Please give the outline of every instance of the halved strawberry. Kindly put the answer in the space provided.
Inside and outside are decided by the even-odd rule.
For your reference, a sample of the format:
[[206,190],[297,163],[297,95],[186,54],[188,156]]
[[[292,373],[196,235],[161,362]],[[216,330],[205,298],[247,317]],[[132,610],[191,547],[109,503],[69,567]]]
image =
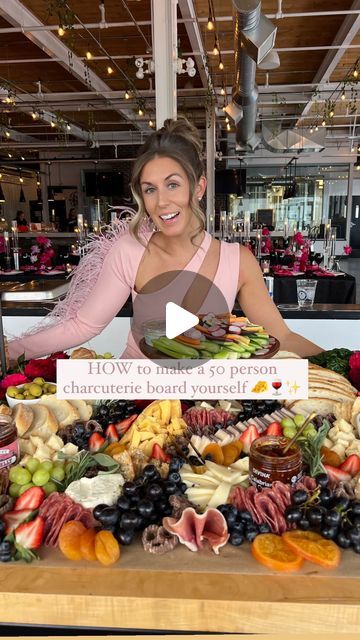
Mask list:
[[105,436],[108,441],[112,443],[116,442],[120,439],[119,438],[118,432],[115,425],[113,424],[109,424],[105,432]]
[[151,454],[151,458],[154,459],[158,460],[162,462],[169,462],[170,458],[165,452],[159,444],[155,443],[153,446]]
[[46,496],[45,491],[41,487],[35,486],[26,490],[16,501],[14,508],[15,511],[27,509],[35,510],[39,508]]
[[339,467],[339,468],[334,467],[330,465],[325,464],[324,467],[331,481],[337,484],[341,482],[348,482],[352,479],[350,474]]
[[340,465],[339,469],[340,469],[346,473],[350,474],[353,477],[357,475],[360,471],[360,456],[356,454],[352,454]]
[[115,425],[118,433],[120,436],[125,434],[128,429],[129,429],[131,425],[135,420],[138,416],[138,414],[134,414],[129,417],[121,421],[120,421]]
[[101,433],[94,432],[90,437],[88,443],[88,447],[90,452],[96,452],[100,450],[101,448],[106,442],[105,438],[104,438],[99,434]]
[[242,434],[239,439],[243,444],[243,449],[244,453],[249,453],[252,442],[256,439],[260,437],[260,434],[256,426],[257,425],[252,424],[247,427],[247,428]]
[[42,543],[44,534],[45,520],[41,516],[37,516],[34,520],[26,523],[20,524],[15,531],[15,542],[19,545],[26,549],[34,549],[39,547]]
[[3,519],[6,525],[6,535],[10,534],[22,523],[31,517],[33,513],[33,509],[25,509],[21,510],[15,510],[7,512],[3,515]]
[[282,436],[283,434],[283,430],[280,423],[276,421],[275,421],[270,424],[269,425],[263,435],[276,436]]

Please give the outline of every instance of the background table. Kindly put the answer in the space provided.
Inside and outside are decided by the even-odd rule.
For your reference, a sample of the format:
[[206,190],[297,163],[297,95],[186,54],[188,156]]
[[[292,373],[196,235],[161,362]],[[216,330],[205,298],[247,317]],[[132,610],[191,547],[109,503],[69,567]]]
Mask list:
[[[355,304],[356,300],[356,280],[354,276],[346,274],[342,276],[328,276],[305,278],[310,280],[317,280],[317,285],[315,297],[315,303],[336,304]],[[297,304],[297,292],[296,279],[304,279],[304,275],[294,276],[284,276],[274,275],[274,293],[273,298],[276,303],[287,304]]]

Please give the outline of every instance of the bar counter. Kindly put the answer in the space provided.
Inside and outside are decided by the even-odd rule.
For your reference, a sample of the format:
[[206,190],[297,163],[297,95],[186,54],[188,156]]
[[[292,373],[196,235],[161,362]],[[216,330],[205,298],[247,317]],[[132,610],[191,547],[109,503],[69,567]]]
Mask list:
[[221,550],[218,557],[209,550],[193,553],[180,545],[171,553],[161,556],[145,553],[138,542],[129,547],[122,547],[120,562],[109,569],[97,563],[67,561],[59,551],[41,550],[42,560],[29,565],[20,563],[2,564],[0,575],[0,607],[2,623],[9,624],[80,627],[95,627],[103,629],[251,633],[281,633],[286,635],[297,633],[358,633],[360,622],[360,558],[352,551],[343,551],[340,567],[334,571],[329,571],[307,561],[297,574],[274,573],[258,564],[252,557],[247,543],[237,549],[228,545]]

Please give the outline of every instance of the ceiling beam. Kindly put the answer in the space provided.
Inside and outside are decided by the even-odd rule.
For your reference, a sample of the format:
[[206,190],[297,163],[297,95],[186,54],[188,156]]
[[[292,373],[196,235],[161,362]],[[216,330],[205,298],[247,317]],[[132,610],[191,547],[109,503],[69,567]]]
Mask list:
[[[345,47],[350,44],[359,31],[360,25],[360,0],[354,0],[352,5],[351,10],[358,13],[349,15],[343,21],[336,35],[332,44],[335,45],[342,45]],[[336,68],[344,54],[343,49],[333,50],[332,48],[325,56],[317,72],[314,77],[313,82],[316,86],[329,81],[332,73]],[[307,104],[303,110],[301,116],[305,116],[311,109],[314,100],[311,99]]]
[[[92,89],[96,90],[100,94],[111,91],[110,87],[96,74],[56,36],[50,32],[44,31],[26,30],[23,25],[30,24],[40,27],[44,24],[18,0],[0,0],[0,15],[11,24],[15,26],[21,27],[22,31],[26,37],[48,55],[52,58],[56,58],[58,63],[84,85],[90,84]],[[120,110],[115,108],[126,120],[133,120],[135,115],[133,111],[129,109]]]
[[194,56],[198,72],[200,76],[203,86],[213,88],[212,79],[208,68],[207,57],[204,47],[193,0],[178,0],[179,8],[182,16],[185,21],[185,26],[191,47],[195,54],[188,54]]

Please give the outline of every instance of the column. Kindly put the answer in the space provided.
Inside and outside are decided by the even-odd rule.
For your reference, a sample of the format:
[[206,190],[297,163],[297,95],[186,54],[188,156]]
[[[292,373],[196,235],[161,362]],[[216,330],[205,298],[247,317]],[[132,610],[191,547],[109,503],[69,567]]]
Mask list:
[[354,164],[349,162],[348,178],[347,193],[346,216],[346,235],[345,233],[346,240],[346,244],[350,245],[350,236],[352,213],[352,199],[353,191],[354,169]]
[[155,68],[156,121],[156,128],[160,128],[163,124],[165,119],[170,118],[176,119],[177,115],[177,99],[176,72],[177,50],[177,0],[151,0],[152,22],[152,29],[153,57]]
[[206,118],[206,174],[207,180],[206,203],[206,228],[210,233],[214,233],[215,227],[215,151],[216,147],[215,128],[215,111],[213,106],[207,111]]

